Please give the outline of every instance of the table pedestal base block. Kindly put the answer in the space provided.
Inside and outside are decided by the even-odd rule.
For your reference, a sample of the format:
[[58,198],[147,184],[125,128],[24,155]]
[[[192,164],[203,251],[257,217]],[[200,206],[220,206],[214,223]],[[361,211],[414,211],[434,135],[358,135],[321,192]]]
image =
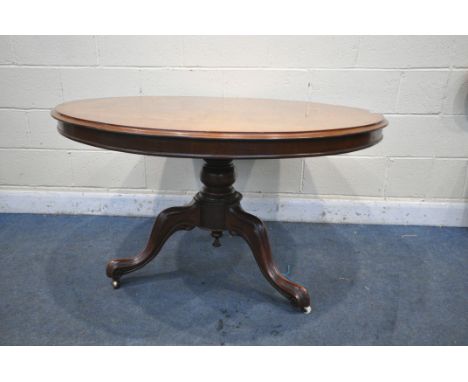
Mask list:
[[107,266],[107,276],[112,279],[112,285],[117,289],[120,285],[120,279],[123,275],[141,268],[151,261],[159,252],[167,239],[175,232],[179,230],[190,230],[197,227],[211,231],[211,235],[214,239],[213,246],[218,247],[224,230],[232,234],[241,236],[248,244],[263,275],[273,287],[306,313],[310,312],[310,300],[307,290],[302,286],[292,282],[280,273],[272,257],[270,245],[265,225],[259,218],[244,211],[240,204],[242,195],[232,187],[235,180],[234,166],[231,159],[206,159],[201,174],[201,180],[204,185],[201,191],[196,194],[192,202],[186,206],[169,208],[161,212],[156,219],[148,243],[142,252],[133,258],[111,260]]

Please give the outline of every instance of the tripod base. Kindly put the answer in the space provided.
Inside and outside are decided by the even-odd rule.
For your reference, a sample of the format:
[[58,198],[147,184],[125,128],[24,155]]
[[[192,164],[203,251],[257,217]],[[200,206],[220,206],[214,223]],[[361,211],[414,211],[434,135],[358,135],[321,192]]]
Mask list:
[[112,279],[112,284],[115,289],[120,288],[120,279],[123,275],[141,268],[148,263],[158,254],[166,240],[175,232],[181,230],[190,230],[197,227],[211,231],[213,239],[213,246],[219,247],[223,231],[228,231],[232,234],[241,236],[248,244],[262,273],[271,285],[298,307],[307,315],[311,311],[309,294],[304,287],[289,280],[280,273],[272,257],[271,250],[266,228],[263,222],[255,216],[244,211],[239,203],[243,196],[232,187],[235,180],[234,168],[232,160],[211,160],[206,161],[201,173],[201,180],[204,185],[203,189],[196,194],[192,202],[186,206],[169,208],[161,212],[156,219],[148,243],[142,252],[133,258],[111,260],[107,266],[107,276]]

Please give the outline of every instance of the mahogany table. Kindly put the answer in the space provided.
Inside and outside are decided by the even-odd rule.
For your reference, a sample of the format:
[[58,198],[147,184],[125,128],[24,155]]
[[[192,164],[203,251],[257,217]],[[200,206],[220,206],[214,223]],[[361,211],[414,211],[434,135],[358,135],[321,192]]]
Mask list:
[[107,266],[107,276],[111,278],[113,287],[119,289],[121,277],[142,267],[151,261],[158,253],[167,239],[177,230],[190,230],[197,227],[210,231],[216,248],[224,231],[240,236],[247,242],[264,277],[282,294],[307,314],[311,311],[309,294],[304,287],[293,282],[280,273],[273,260],[266,228],[260,219],[244,211],[240,204],[242,195],[233,188],[235,177],[233,159],[292,158],[345,153],[365,148],[375,144],[382,139],[382,129],[388,124],[383,116],[355,108],[314,103],[274,100],[196,97],[120,97],[83,100],[61,104],[52,111],[52,116],[57,119],[59,132],[70,139],[101,148],[140,154],[172,157],[203,158],[205,163],[201,173],[201,180],[204,186],[194,197],[192,202],[185,206],[168,208],[160,213],[156,219],[148,242],[142,252],[133,258],[111,260]]

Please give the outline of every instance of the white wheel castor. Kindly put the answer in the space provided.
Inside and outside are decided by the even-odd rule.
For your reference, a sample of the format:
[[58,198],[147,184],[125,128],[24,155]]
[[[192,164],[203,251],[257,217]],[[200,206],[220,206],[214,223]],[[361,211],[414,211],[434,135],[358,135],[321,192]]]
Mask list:
[[307,315],[308,314],[310,314],[312,310],[311,307],[312,306],[308,306],[303,308],[302,309],[303,313]]
[[118,289],[120,286],[120,281],[118,280],[112,280],[112,285],[114,289]]

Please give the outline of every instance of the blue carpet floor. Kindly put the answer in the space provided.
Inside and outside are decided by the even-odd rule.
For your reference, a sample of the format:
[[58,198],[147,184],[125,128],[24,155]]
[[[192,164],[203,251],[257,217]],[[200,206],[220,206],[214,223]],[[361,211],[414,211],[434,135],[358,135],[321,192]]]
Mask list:
[[178,232],[169,240],[157,258],[143,269],[123,278],[121,290],[113,290],[105,272],[107,260],[136,254],[145,244],[154,219],[138,218],[83,216],[55,216],[2,214],[0,220],[0,345],[468,345],[468,228],[452,228],[314,224],[267,222],[273,251],[281,271],[308,288],[314,304],[310,316],[299,313],[263,279],[246,244],[238,237],[224,236],[220,248],[212,248],[209,233],[196,229],[189,232]]

